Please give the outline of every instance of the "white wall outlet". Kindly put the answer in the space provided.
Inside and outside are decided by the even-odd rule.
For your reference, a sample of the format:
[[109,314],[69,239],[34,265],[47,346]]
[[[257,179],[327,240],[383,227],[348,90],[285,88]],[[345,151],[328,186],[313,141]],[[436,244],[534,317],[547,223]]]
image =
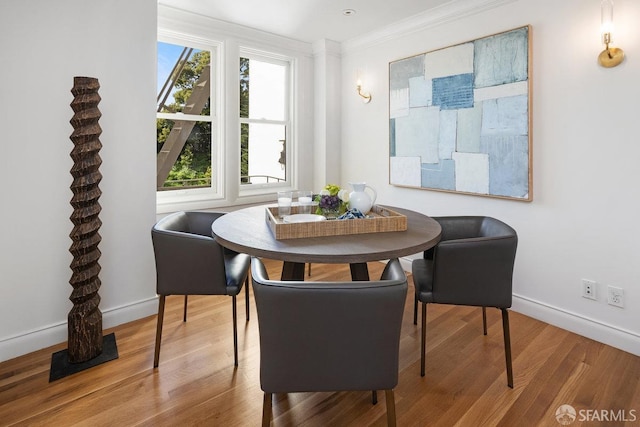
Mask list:
[[598,284],[594,281],[585,279],[582,279],[582,295],[585,299],[586,298],[594,300],[597,300],[596,289]]
[[607,298],[608,304],[619,307],[624,308],[624,289],[612,286],[608,286],[608,293]]

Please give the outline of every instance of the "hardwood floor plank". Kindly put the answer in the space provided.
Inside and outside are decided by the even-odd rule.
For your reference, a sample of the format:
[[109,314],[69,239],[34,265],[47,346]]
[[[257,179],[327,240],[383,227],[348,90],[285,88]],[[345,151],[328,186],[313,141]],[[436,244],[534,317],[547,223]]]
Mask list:
[[[115,332],[120,358],[52,383],[48,379],[52,352],[66,348],[66,342],[0,364],[0,425],[85,426],[251,426],[260,424],[262,409],[262,394],[259,378],[259,328],[251,291],[251,321],[244,321],[244,293],[238,299],[238,327],[239,367],[233,367],[231,298],[223,296],[189,297],[188,322],[182,322],[182,297],[168,297],[159,368],[152,369],[156,319],[155,315],[106,331]],[[413,324],[413,289],[411,281],[402,325],[399,380],[395,393],[398,426],[503,426],[526,425],[556,426],[555,411],[561,404],[571,404],[577,409],[633,410],[640,420],[640,358],[513,312],[510,316],[514,374],[514,390],[507,387],[500,311],[488,310],[488,336],[482,334],[481,310],[477,308],[433,305],[428,306],[426,376],[420,377],[420,326]],[[370,392],[275,394],[273,401],[273,426],[386,426],[386,406],[379,390],[379,403],[372,406]],[[349,266],[313,264],[311,280],[350,280]],[[279,278],[282,262],[265,261],[270,277]],[[379,277],[384,266],[380,263],[370,263],[371,278]]]

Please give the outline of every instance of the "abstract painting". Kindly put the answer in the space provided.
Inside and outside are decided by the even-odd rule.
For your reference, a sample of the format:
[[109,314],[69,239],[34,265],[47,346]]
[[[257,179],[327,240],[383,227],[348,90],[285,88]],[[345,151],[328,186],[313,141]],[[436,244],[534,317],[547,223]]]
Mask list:
[[390,62],[389,77],[390,184],[402,186],[528,201],[532,201],[531,122],[530,76],[531,72],[530,47],[530,25],[441,49]]

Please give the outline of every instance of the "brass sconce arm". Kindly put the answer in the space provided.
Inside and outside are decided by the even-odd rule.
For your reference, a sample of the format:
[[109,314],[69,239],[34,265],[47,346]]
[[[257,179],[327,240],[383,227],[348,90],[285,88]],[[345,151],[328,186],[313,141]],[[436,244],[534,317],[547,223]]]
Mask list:
[[363,98],[363,102],[365,103],[369,103],[370,102],[372,98],[371,94],[366,92],[362,92],[362,86],[359,82],[357,85],[357,92],[359,96]]
[[598,59],[598,63],[602,66],[607,68],[611,68],[616,66],[620,64],[624,59],[624,52],[621,48],[609,47],[609,44],[607,42],[605,49],[599,54]]

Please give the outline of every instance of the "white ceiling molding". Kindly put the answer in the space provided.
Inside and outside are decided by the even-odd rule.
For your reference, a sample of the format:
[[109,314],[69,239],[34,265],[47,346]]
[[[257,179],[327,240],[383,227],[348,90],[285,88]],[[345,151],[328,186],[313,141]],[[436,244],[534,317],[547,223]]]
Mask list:
[[200,36],[191,36],[206,40],[218,40],[229,37],[238,39],[258,45],[266,45],[277,46],[282,49],[287,49],[310,57],[312,50],[312,45],[308,43],[236,24],[223,21],[189,11],[160,4],[158,4],[158,30],[161,35],[177,34],[186,35],[198,34]]
[[342,45],[342,49],[343,53],[374,46],[398,37],[404,36],[453,21],[507,4],[515,2],[519,0],[454,0],[446,4],[426,11],[420,14],[414,16],[394,23],[374,32],[345,41]]
[[336,57],[341,57],[342,51],[341,43],[327,39],[323,39],[312,43],[313,56],[328,55]]

